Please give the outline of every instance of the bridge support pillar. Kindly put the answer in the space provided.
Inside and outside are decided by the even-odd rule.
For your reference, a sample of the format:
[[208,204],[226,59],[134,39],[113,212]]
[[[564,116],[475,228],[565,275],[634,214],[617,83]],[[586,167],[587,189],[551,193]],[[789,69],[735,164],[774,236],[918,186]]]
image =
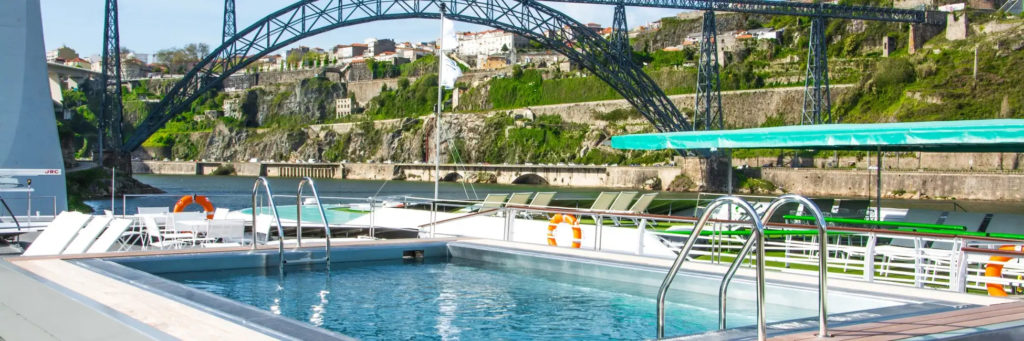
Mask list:
[[807,61],[807,75],[805,81],[805,92],[802,115],[801,124],[822,124],[833,123],[831,112],[831,101],[828,76],[827,55],[827,44],[825,32],[827,22],[824,17],[812,17],[809,41],[809,49]]
[[720,130],[724,128],[721,106],[720,84],[716,21],[714,11],[704,11],[702,33],[699,50],[699,56],[695,102],[694,125],[694,130]]
[[622,60],[632,60],[631,49],[628,36],[628,27],[625,12],[625,6],[621,3],[615,6],[612,29],[611,44],[614,51],[622,56]]
[[[101,116],[99,120],[98,149],[99,164],[103,165],[103,140],[106,128],[109,132],[110,139],[107,144],[118,149],[121,145],[122,100],[121,95],[121,72],[117,0],[107,0],[105,7],[105,19],[103,37],[104,44],[102,72],[101,76],[103,89]],[[130,166],[126,171],[130,171]],[[120,164],[124,162],[116,162]]]

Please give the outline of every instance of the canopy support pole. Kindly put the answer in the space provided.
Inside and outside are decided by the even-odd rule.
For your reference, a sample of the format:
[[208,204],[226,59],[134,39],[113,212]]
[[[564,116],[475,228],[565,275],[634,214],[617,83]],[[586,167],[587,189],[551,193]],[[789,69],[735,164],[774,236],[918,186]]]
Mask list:
[[878,148],[877,160],[876,181],[876,220],[881,222],[881,190],[882,182],[881,178],[882,166],[882,153],[880,145]]

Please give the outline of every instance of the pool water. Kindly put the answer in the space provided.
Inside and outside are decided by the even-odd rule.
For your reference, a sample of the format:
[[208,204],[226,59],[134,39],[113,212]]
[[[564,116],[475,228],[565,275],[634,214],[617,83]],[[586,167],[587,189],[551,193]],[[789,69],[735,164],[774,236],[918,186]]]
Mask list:
[[[390,339],[646,339],[655,337],[656,305],[656,287],[524,268],[517,268],[454,257],[450,262],[376,261],[332,264],[330,268],[296,269],[288,268],[283,275],[268,269],[247,269],[158,274],[168,279],[282,315],[357,338],[371,340]],[[717,329],[717,297],[679,290],[668,295],[666,335],[682,335]],[[753,325],[754,305],[748,300],[730,300],[729,327]],[[768,318],[771,322],[816,315],[815,303],[804,309],[781,305],[771,307]]]
[[[348,210],[339,210],[340,205],[324,205],[326,215],[330,224],[343,224],[367,214]],[[301,211],[303,223],[309,223],[322,224],[322,220],[320,211],[318,205],[302,205]],[[282,220],[295,220],[297,215],[296,209],[296,205],[277,205],[277,210]],[[257,209],[258,214],[272,215],[273,211],[268,207],[262,207]],[[248,215],[252,213],[252,208],[247,208],[239,211]]]

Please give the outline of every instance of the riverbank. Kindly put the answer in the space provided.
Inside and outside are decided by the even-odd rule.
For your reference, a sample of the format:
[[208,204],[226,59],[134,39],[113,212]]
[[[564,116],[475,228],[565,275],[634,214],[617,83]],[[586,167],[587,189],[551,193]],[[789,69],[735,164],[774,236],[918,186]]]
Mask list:
[[[111,194],[111,178],[110,169],[96,167],[87,169],[74,170],[67,172],[68,210],[89,213],[93,212],[92,207],[86,204],[85,200],[110,198]],[[159,194],[165,192],[158,188],[139,181],[125,173],[119,171],[114,177],[114,186],[115,196],[120,196],[127,193],[138,194]]]
[[[490,179],[485,183],[545,185],[564,187],[600,187],[621,189],[695,191],[696,185],[677,187],[671,186],[685,178],[692,184],[703,183],[704,167],[697,158],[677,158],[677,166],[637,166],[543,165],[461,165],[447,164],[441,166],[443,181]],[[302,163],[133,161],[134,174],[191,175],[209,175],[220,169],[234,169],[233,175],[248,176],[293,177],[307,176],[318,178],[362,180],[378,180],[433,181],[433,165],[418,163]],[[1024,172],[960,172],[919,170],[909,171],[887,171],[882,172],[882,196],[891,199],[949,199],[1024,202]],[[864,169],[834,169],[768,167],[748,169],[738,172],[754,178],[767,180],[776,187],[776,192],[791,192],[814,196],[845,197],[873,197],[875,192],[875,172]]]

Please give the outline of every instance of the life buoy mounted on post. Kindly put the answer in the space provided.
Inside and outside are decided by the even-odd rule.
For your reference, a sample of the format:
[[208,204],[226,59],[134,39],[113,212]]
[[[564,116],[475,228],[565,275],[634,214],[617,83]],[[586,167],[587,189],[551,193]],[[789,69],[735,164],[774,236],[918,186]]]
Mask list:
[[[1001,278],[1002,276],[1003,263],[1004,263],[1012,259],[1012,257],[994,255],[989,257],[990,263],[986,264],[985,273],[985,277],[994,277]],[[1004,289],[1002,284],[996,283],[987,283],[986,286],[989,296],[993,296],[1004,297],[1009,295]],[[1020,245],[1004,245],[999,248],[999,250],[1020,252],[1024,253],[1024,251]],[[1000,262],[998,263],[991,263],[993,262]]]
[[187,195],[183,196],[178,200],[173,209],[173,212],[183,212],[186,207],[193,203],[199,204],[204,210],[208,219],[213,219],[214,213],[214,207],[207,197],[200,195]]
[[557,242],[554,236],[554,232],[561,223],[566,223],[571,225],[573,232],[573,240],[571,246],[573,248],[580,248],[581,246],[582,233],[579,224],[578,219],[572,215],[566,214],[555,214],[549,222],[547,237],[548,244],[552,246],[557,246]]

